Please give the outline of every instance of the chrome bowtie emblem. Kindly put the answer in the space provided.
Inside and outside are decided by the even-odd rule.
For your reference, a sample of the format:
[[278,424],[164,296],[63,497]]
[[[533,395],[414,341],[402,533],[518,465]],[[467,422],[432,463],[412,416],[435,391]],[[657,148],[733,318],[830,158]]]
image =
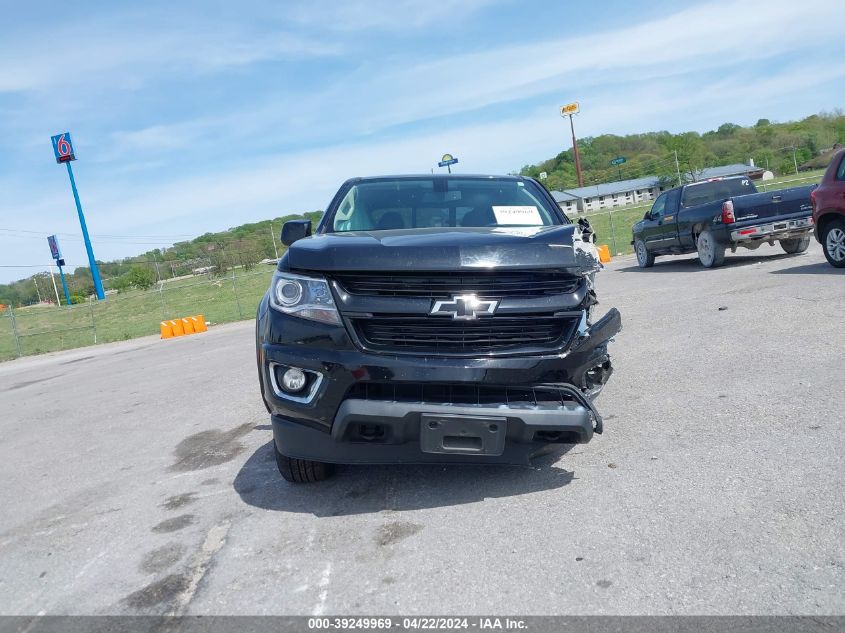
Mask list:
[[499,303],[497,300],[488,300],[480,299],[474,294],[453,296],[447,300],[436,300],[430,312],[430,315],[451,315],[453,320],[473,320],[477,319],[479,315],[484,316],[489,316],[493,315]]

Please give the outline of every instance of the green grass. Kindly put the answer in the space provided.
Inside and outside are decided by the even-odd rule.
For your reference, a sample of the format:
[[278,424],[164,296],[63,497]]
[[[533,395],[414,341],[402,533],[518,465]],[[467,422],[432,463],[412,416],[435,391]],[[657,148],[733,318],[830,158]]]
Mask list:
[[[22,356],[135,338],[159,333],[159,323],[165,320],[202,314],[207,322],[220,323],[252,318],[262,297],[269,285],[274,267],[264,266],[249,272],[236,271],[234,286],[231,275],[221,278],[198,277],[165,283],[162,290],[137,291],[107,296],[105,300],[67,307],[38,306],[16,309],[13,314]],[[18,353],[10,311],[0,312],[0,361],[16,357]]]
[[[631,228],[633,224],[642,219],[646,212],[651,207],[653,200],[643,204],[635,205],[607,210],[588,212],[580,215],[588,218],[596,233],[598,244],[607,244],[610,248],[612,255],[633,253],[633,248],[630,243],[632,238]],[[783,176],[764,182],[759,181],[755,183],[759,191],[771,191],[777,189],[818,183],[826,170],[809,171],[796,176],[795,174]]]

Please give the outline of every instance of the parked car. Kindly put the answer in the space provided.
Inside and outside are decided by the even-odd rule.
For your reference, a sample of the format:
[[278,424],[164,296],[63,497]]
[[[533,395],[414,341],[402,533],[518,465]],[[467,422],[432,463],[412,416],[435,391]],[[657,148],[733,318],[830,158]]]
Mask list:
[[821,243],[825,256],[830,264],[839,268],[845,267],[845,148],[834,155],[819,186],[812,194],[813,218],[815,222],[815,237]]
[[311,482],[328,476],[331,463],[528,463],[532,455],[551,443],[586,443],[603,428],[594,400],[613,372],[607,344],[621,329],[621,316],[615,308],[594,322],[594,275],[601,267],[590,231],[569,221],[544,187],[530,178],[451,175],[356,178],[343,184],[312,236],[310,220],[288,221],[282,229],[282,242],[289,246],[258,309],[256,325],[257,365],[262,396],[271,416],[277,467],[288,481]]
[[652,267],[657,256],[698,252],[700,262],[709,269],[723,264],[726,250],[733,252],[739,247],[754,249],[765,243],[774,244],[777,240],[786,253],[793,254],[804,252],[808,249],[813,224],[810,194],[815,185],[796,187],[759,194],[752,181],[745,177],[731,177],[710,179],[673,188],[660,195],[644,218],[632,227],[634,248],[639,266],[643,268]]

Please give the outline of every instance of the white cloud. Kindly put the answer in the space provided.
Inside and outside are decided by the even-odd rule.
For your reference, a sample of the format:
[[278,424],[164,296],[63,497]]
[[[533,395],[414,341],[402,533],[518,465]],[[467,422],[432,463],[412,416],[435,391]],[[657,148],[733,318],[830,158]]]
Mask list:
[[285,16],[295,21],[315,27],[349,32],[369,30],[377,30],[397,32],[419,29],[434,24],[454,25],[475,12],[496,4],[502,4],[504,0],[390,0],[347,0],[343,2],[332,0],[311,0],[292,7],[286,7]]
[[[323,143],[335,137],[358,138],[395,126],[486,109],[498,104],[555,95],[556,101],[584,100],[609,85],[651,79],[656,85],[674,77],[709,71],[736,70],[746,63],[769,59],[811,44],[817,46],[837,40],[836,26],[823,18],[838,5],[838,0],[813,0],[800,4],[726,0],[688,8],[656,20],[601,33],[492,48],[477,52],[419,61],[412,59],[366,64],[338,81],[304,93],[279,95],[237,111],[138,131],[142,144],[160,138],[163,148],[187,145],[190,139],[210,139],[209,130],[231,137],[233,144],[243,139],[265,136],[270,129],[292,143]],[[391,19],[378,11],[362,12],[360,3],[351,3],[346,9],[367,19]],[[421,15],[431,16],[435,10],[420,5]],[[790,24],[789,37],[784,36],[784,24]]]
[[245,66],[268,60],[334,55],[340,52],[339,43],[303,37],[279,28],[265,32],[231,23],[200,21],[184,25],[176,21],[163,23],[148,19],[143,22],[126,18],[105,18],[66,25],[65,31],[73,34],[74,43],[58,50],[51,31],[20,33],[15,37],[4,38],[0,46],[0,93],[48,90],[54,95],[85,84],[135,86],[150,79],[160,80],[164,77],[208,73]]
[[[840,0],[816,0],[800,3],[773,3],[762,0],[733,0],[696,6],[653,21],[611,31],[498,48],[437,59],[423,63],[403,62],[386,71],[366,66],[348,80],[313,98],[329,103],[341,100],[350,121],[358,121],[365,131],[373,131],[386,126],[474,110],[496,104],[554,92],[563,100],[581,97],[588,85],[670,73],[684,73],[726,65],[733,67],[745,61],[764,59],[804,46],[818,46],[820,41],[836,41],[838,27],[827,18],[840,9]],[[388,97],[374,100],[371,95],[384,95]]]

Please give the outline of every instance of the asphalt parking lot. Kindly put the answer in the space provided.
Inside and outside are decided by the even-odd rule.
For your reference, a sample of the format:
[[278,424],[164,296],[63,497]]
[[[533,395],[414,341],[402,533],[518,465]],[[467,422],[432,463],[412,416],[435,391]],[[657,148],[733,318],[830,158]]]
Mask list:
[[252,321],[219,327],[205,334],[165,341],[149,338],[0,364],[0,612],[7,614],[507,614],[840,614],[845,612],[845,427],[845,272],[828,266],[815,242],[807,255],[786,257],[775,247],[729,257],[724,268],[704,271],[692,257],[660,260],[652,270],[639,271],[631,258],[618,259],[599,275],[600,308],[619,307],[625,327],[612,348],[616,372],[599,402],[607,429],[590,444],[562,448],[539,459],[535,467],[342,467],[332,480],[298,487],[280,479],[272,459],[268,420],[256,387]]

